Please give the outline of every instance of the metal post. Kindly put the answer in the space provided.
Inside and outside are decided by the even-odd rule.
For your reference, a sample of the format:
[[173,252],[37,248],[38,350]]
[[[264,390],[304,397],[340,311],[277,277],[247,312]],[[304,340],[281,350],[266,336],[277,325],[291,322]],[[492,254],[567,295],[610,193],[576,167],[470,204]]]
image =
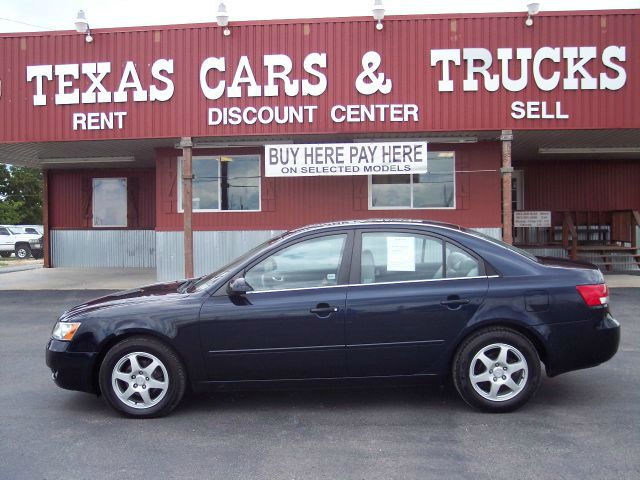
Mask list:
[[50,247],[49,224],[49,178],[48,170],[43,170],[43,184],[42,203],[43,225],[43,268],[51,268]]
[[502,130],[501,136],[502,146],[502,167],[500,170],[502,177],[502,200],[503,232],[503,241],[512,245],[513,241],[512,221],[513,217],[512,206],[512,173],[513,173],[511,148],[512,146],[513,134],[511,130]]
[[193,146],[191,137],[182,137],[180,143],[183,153],[182,186],[183,196],[182,200],[183,212],[184,246],[184,258],[185,278],[194,278],[193,249],[192,212],[192,148]]

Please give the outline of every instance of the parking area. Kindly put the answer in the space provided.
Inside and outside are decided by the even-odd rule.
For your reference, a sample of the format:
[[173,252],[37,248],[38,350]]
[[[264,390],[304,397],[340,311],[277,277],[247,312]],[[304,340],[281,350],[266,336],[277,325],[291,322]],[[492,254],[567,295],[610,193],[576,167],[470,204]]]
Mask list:
[[457,479],[538,478],[638,478],[640,471],[640,353],[639,288],[614,288],[611,295],[613,312],[623,325],[622,348],[613,360],[594,369],[575,372],[544,380],[539,394],[524,409],[508,415],[481,414],[468,409],[451,387],[418,387],[363,390],[321,390],[252,392],[192,395],[169,417],[144,421],[119,418],[99,397],[62,390],[54,385],[44,363],[44,347],[56,316],[67,308],[107,291],[0,291],[0,299],[0,435],[0,478],[13,479],[161,478],[166,479],[214,478],[235,479],[379,479],[438,478]]

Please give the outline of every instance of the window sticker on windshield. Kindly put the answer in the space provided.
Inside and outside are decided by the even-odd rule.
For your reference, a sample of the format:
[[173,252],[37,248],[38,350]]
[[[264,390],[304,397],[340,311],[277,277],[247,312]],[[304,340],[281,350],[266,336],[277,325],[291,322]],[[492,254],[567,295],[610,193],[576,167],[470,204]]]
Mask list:
[[387,271],[415,271],[415,243],[413,237],[387,237]]

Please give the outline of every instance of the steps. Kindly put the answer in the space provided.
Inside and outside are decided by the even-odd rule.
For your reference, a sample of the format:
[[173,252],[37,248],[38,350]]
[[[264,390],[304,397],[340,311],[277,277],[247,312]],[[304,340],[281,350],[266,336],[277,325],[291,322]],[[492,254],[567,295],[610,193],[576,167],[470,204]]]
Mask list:
[[602,271],[610,272],[617,271],[636,271],[640,270],[640,257],[639,248],[616,245],[582,245],[577,247],[577,259],[587,261],[595,264]]

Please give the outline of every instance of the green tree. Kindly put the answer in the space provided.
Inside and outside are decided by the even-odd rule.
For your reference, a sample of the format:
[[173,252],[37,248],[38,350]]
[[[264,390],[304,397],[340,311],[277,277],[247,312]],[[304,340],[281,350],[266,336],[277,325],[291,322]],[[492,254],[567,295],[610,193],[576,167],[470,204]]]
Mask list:
[[10,167],[6,165],[0,165],[0,224],[42,224],[42,171],[23,167]]

